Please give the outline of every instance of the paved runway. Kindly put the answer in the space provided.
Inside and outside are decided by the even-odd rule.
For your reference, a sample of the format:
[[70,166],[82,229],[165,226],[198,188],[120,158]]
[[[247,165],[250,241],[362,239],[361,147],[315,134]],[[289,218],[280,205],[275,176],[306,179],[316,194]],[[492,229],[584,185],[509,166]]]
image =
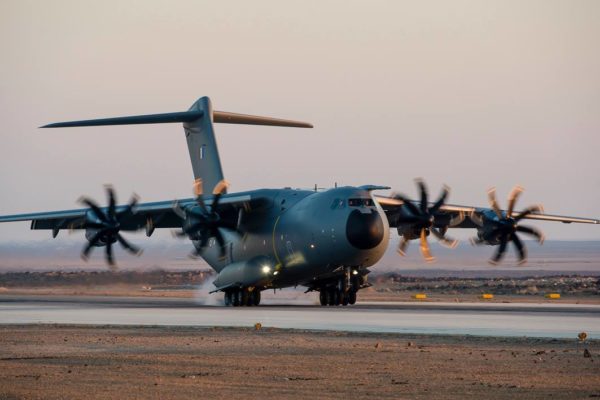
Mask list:
[[7,296],[0,296],[0,324],[72,324],[109,325],[244,326],[249,327],[259,322],[266,327],[367,332],[381,332],[499,336],[513,336],[575,338],[579,332],[586,331],[591,338],[600,338],[600,305],[505,303],[362,303],[348,307],[324,307],[308,304],[267,304],[263,306],[234,308],[200,305],[192,299],[128,297],[74,296]]

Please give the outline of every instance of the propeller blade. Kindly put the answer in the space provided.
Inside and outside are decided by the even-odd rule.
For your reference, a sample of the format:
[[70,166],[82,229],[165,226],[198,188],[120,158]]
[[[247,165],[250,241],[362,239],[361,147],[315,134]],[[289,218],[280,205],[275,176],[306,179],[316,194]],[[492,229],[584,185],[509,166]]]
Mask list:
[[441,244],[449,248],[455,248],[458,244],[458,240],[449,238],[444,235],[436,228],[431,228],[430,230],[435,237],[439,240]]
[[115,265],[112,248],[112,243],[109,241],[106,246],[105,250],[106,260],[110,267]]
[[458,214],[454,215],[450,220],[448,226],[451,227],[455,227],[461,224],[465,219],[465,212],[463,211],[459,211]]
[[423,228],[421,231],[420,238],[420,249],[423,256],[424,257],[426,262],[432,262],[436,259],[431,255],[429,244],[427,240],[426,233],[426,229]]
[[513,188],[508,197],[508,204],[507,217],[512,219],[512,215],[514,210],[514,206],[518,198],[523,191],[524,189],[520,186],[518,185]]
[[403,195],[399,194],[395,194],[394,197],[396,200],[400,200],[404,203],[403,206],[405,206],[412,215],[417,216],[421,215],[421,213],[417,207],[413,204],[413,202]]
[[397,249],[397,251],[400,255],[405,256],[406,256],[406,250],[408,246],[409,242],[410,241],[403,236],[401,239],[401,240]]
[[226,193],[227,188],[230,186],[229,182],[225,180],[222,180],[218,182],[213,190],[213,194],[216,195],[221,195],[225,193]]
[[415,180],[416,183],[420,191],[420,208],[422,213],[424,214],[427,212],[428,206],[428,193],[427,188],[423,180],[419,178]]
[[89,240],[87,245],[84,248],[81,254],[82,259],[87,261],[88,258],[91,251],[95,245],[99,242],[103,232],[104,231],[100,230]]
[[538,205],[529,206],[518,214],[514,219],[517,222],[526,217],[530,214],[535,213],[543,213],[544,209],[542,205],[538,203]]
[[118,234],[117,235],[116,237],[121,246],[131,253],[137,256],[141,256],[142,250],[136,246],[133,245],[126,240],[122,235]]
[[210,238],[210,237],[205,231],[201,233],[200,249],[204,249],[207,245]]
[[92,200],[86,197],[82,197],[77,201],[80,203],[90,208],[95,216],[101,221],[105,223],[108,223],[106,216],[102,211],[98,205]]
[[523,244],[516,234],[513,234],[511,239],[517,250],[519,257],[519,265],[520,265],[524,264],[527,260],[527,253],[525,245]]
[[484,223],[482,218],[474,211],[472,211],[469,215],[470,220],[476,225],[480,227],[483,227]]
[[242,221],[243,223],[244,209],[242,208],[241,207],[238,211],[238,217],[236,223],[235,230],[239,232],[241,231]]
[[501,241],[497,251],[494,256],[489,262],[494,265],[498,264],[499,262],[503,257],[507,247],[508,242],[508,238],[506,234],[501,237]]
[[116,219],[116,199],[114,190],[112,186],[110,185],[105,185],[106,193],[107,191],[108,207],[108,216],[111,220],[115,221]]
[[449,196],[450,190],[449,186],[445,185],[444,186],[440,195],[440,196],[434,205],[429,209],[429,213],[432,214],[436,213],[439,209],[445,202],[448,196]]
[[533,227],[527,226],[517,226],[516,230],[535,237],[541,245],[543,243],[545,239],[545,235],[539,230]]
[[496,188],[492,188],[488,190],[488,198],[490,206],[493,210],[498,218],[502,220],[502,215],[496,199]]
[[180,238],[186,237],[189,235],[182,230],[172,230],[171,232],[173,237]]
[[221,258],[225,257],[226,254],[225,241],[219,229],[215,228],[214,232],[214,236],[219,246],[220,250],[220,256]]
[[196,179],[195,180],[193,186],[193,192],[196,198],[203,195],[203,183],[202,179],[198,178]]
[[470,245],[477,246],[482,245],[484,242],[484,240],[478,237],[473,237],[469,239],[469,242],[472,244]]

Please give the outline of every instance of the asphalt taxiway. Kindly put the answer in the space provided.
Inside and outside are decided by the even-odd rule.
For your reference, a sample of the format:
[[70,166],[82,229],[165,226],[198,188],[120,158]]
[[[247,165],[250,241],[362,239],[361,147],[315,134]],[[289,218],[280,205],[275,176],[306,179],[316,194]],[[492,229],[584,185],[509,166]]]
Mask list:
[[0,324],[63,324],[96,325],[183,326],[207,327],[214,326],[250,327],[259,322],[265,327],[320,330],[354,331],[359,332],[478,335],[485,336],[511,336],[575,338],[579,332],[585,331],[591,339],[600,337],[600,305],[579,304],[485,303],[451,303],[381,302],[361,303],[347,307],[323,307],[300,301],[287,304],[271,300],[258,307],[230,307],[203,305],[192,299],[148,297],[58,296],[4,295],[0,297]]

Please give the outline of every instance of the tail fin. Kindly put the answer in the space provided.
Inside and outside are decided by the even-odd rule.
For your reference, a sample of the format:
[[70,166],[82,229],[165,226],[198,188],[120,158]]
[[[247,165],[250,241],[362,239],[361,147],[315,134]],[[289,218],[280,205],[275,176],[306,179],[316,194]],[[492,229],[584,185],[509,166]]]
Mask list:
[[40,127],[47,128],[96,126],[142,124],[175,123],[183,123],[195,179],[202,179],[204,187],[211,190],[224,178],[214,132],[213,123],[220,123],[273,126],[311,128],[312,124],[296,121],[218,111],[213,111],[211,102],[208,97],[202,97],[193,104],[188,111],[171,113],[87,120],[54,123]]

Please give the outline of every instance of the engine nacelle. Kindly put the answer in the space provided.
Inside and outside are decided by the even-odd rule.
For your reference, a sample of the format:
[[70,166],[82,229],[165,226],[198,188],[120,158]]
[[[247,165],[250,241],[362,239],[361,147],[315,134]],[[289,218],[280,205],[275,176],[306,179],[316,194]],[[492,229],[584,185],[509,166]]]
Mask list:
[[[408,240],[412,240],[417,239],[420,237],[421,232],[421,228],[416,228],[412,226],[398,226],[397,229],[399,235],[402,236]],[[426,234],[428,237],[429,233],[429,229],[426,229]]]
[[[107,245],[110,240],[110,243],[115,243],[117,239],[113,236],[114,237],[109,237],[106,235],[102,235],[97,243],[93,244],[94,247],[103,247]],[[90,243],[98,232],[100,230],[98,229],[86,228],[85,233],[85,237]]]

